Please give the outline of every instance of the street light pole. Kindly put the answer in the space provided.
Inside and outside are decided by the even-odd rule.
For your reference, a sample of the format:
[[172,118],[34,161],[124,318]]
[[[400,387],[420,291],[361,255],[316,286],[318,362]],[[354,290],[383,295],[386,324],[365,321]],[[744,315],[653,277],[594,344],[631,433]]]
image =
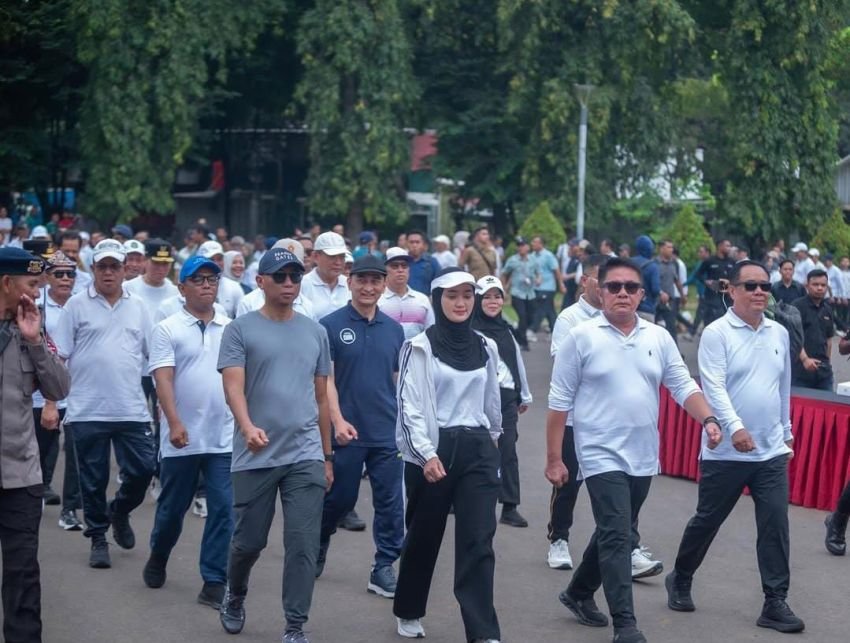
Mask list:
[[586,167],[586,155],[588,108],[589,97],[595,86],[587,84],[576,84],[575,88],[581,108],[579,132],[578,171],[577,223],[577,239],[584,239],[585,215],[585,189]]

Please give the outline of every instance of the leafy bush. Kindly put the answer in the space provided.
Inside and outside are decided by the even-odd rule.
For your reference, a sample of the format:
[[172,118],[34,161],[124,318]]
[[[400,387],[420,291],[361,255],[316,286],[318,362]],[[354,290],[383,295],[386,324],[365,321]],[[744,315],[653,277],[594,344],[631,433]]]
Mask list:
[[658,242],[663,238],[670,239],[679,250],[681,259],[690,267],[698,260],[698,248],[704,244],[713,253],[714,247],[712,239],[705,227],[703,218],[696,210],[692,204],[686,204],[676,214],[665,229],[661,238],[657,239]]
[[811,242],[811,246],[819,249],[822,255],[826,252],[832,252],[836,257],[836,262],[842,256],[850,256],[850,227],[846,224],[841,211],[837,208],[828,220],[824,222]]
[[[520,227],[518,234],[530,241],[532,237],[540,235],[544,239],[547,248],[553,251],[566,240],[563,223],[554,215],[547,201],[542,201],[525,220]],[[515,248],[515,243],[511,243],[511,249]]]

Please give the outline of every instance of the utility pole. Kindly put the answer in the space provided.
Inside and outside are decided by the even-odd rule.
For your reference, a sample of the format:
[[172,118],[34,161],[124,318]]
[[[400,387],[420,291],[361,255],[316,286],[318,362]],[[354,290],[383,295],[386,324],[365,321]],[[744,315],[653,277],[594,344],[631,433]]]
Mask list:
[[581,109],[579,132],[578,169],[577,225],[576,235],[579,240],[584,239],[585,215],[585,190],[586,168],[586,155],[588,112],[588,102],[594,86],[587,84],[576,84],[574,85]]

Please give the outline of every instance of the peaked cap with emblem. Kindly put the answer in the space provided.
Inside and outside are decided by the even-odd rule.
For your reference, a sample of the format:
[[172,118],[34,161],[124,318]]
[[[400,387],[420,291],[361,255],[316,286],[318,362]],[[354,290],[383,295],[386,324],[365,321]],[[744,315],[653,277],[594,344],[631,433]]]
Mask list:
[[40,275],[44,270],[45,263],[41,258],[37,257],[23,249],[11,247],[0,248],[0,275],[10,275],[14,276],[27,275],[31,276],[36,275]]
[[148,240],[145,245],[145,251],[146,257],[155,262],[169,263],[173,263],[174,259],[172,255],[172,247],[170,243],[162,239],[157,238]]

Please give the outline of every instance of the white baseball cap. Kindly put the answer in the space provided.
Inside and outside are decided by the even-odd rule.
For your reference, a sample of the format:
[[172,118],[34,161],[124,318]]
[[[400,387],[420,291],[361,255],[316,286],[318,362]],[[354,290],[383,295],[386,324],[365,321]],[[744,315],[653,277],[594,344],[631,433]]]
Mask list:
[[50,238],[49,234],[46,227],[41,225],[36,225],[32,230],[30,235],[30,239]]
[[112,239],[103,239],[94,248],[92,257],[94,264],[106,258],[113,258],[123,263],[126,258],[126,253],[123,246],[119,241]]
[[131,239],[124,242],[123,247],[125,251],[125,254],[130,254],[135,253],[145,255],[146,251],[145,245],[141,242],[135,239]]
[[354,258],[352,253],[346,250],[345,254],[345,258],[344,262],[347,264],[351,263],[352,265],[354,262]]
[[206,241],[198,247],[197,255],[209,259],[217,255],[223,255],[224,251],[222,245],[216,241]]
[[796,243],[791,250],[791,251],[795,253],[800,252],[808,252],[808,247],[805,243],[801,242]]
[[409,255],[408,251],[400,247],[392,247],[387,250],[385,264],[395,260],[400,260],[407,261],[408,263],[412,261],[412,257]]
[[820,251],[816,248],[812,248],[808,251],[810,256],[819,257],[820,255]]
[[290,238],[284,238],[277,241],[271,248],[281,248],[290,252],[296,256],[299,261],[303,263],[305,254],[303,245],[297,240]]
[[330,256],[335,256],[343,254],[348,251],[343,237],[335,232],[329,231],[321,234],[317,237],[314,243],[314,251],[318,252],[322,252]]
[[477,293],[482,295],[494,288],[497,288],[504,296],[504,288],[500,279],[494,276],[488,275],[483,277],[476,282],[476,289]]
[[431,281],[431,292],[438,288],[447,289],[459,286],[465,284],[470,284],[475,290],[476,284],[474,277],[469,273],[459,268],[447,268]]
[[431,240],[435,243],[442,243],[448,245],[452,244],[451,243],[450,239],[445,235],[438,235]]

